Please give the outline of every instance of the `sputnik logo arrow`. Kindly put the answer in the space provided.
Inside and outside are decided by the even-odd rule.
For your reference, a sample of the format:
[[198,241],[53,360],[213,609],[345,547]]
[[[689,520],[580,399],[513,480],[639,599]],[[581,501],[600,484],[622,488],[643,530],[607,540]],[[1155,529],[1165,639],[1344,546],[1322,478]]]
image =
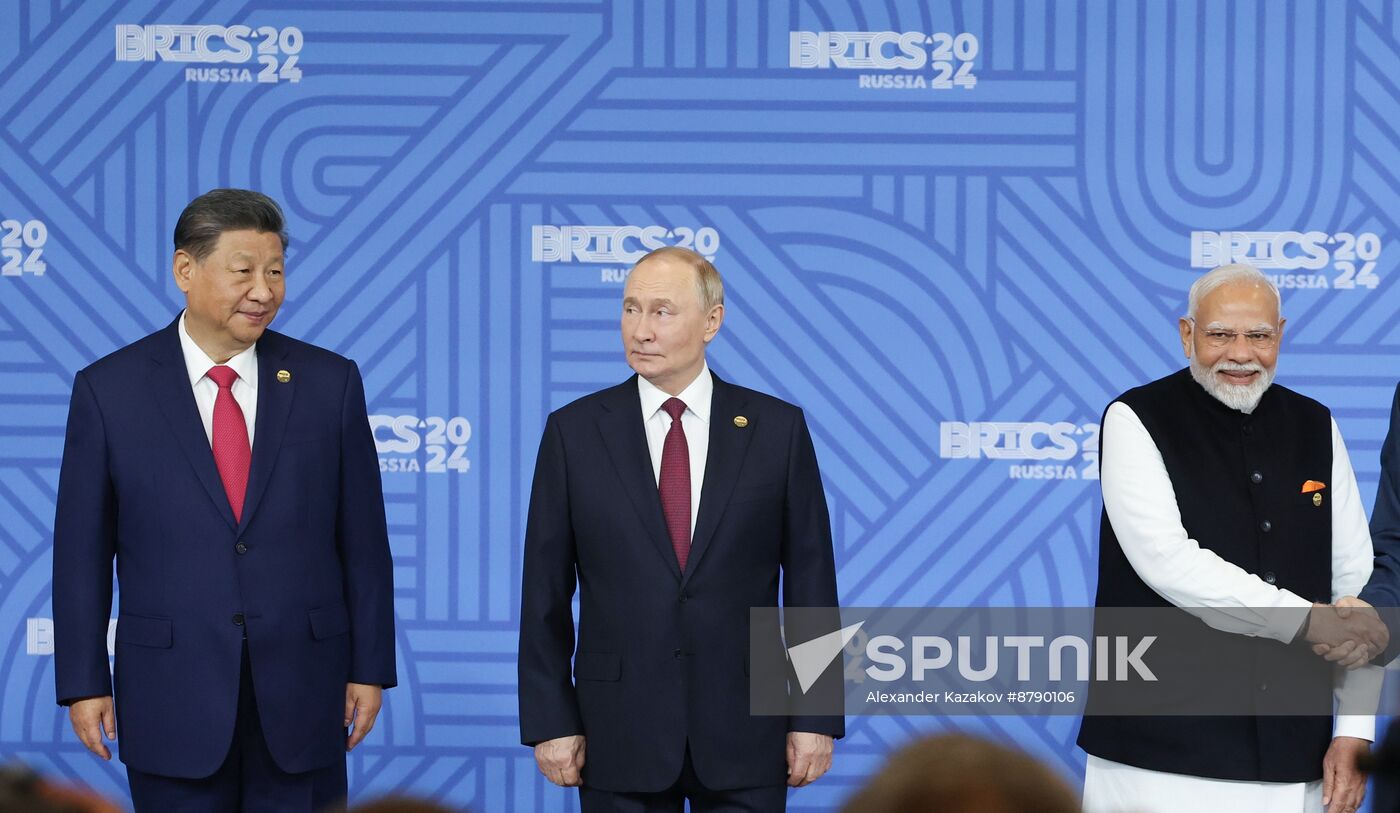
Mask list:
[[801,692],[805,694],[827,668],[841,653],[845,647],[863,625],[864,620],[855,624],[787,648],[788,654],[799,682]]

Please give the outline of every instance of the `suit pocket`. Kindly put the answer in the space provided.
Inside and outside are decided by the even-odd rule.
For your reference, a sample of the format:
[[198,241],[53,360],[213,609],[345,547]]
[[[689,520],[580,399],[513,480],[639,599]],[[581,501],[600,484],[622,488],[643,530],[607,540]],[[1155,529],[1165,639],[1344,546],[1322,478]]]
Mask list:
[[123,613],[119,615],[117,629],[115,638],[117,642],[155,648],[171,648],[173,644],[172,623],[170,619],[144,616]]
[[285,447],[305,445],[315,443],[328,443],[339,440],[337,435],[321,433],[322,434],[296,436],[284,435],[281,446]]
[[783,483],[769,483],[756,486],[737,485],[731,495],[730,502],[735,504],[740,503],[767,501],[777,501],[782,499],[784,494]]
[[308,614],[313,638],[319,640],[349,633],[349,621],[347,608],[342,604],[310,610]]
[[574,675],[577,680],[618,681],[620,677],[620,655],[605,653],[577,652],[575,656],[574,663]]

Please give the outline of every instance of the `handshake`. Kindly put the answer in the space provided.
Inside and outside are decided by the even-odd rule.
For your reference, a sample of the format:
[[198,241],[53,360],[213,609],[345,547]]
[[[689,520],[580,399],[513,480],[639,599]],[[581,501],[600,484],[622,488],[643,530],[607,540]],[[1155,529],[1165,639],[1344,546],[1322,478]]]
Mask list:
[[1389,642],[1389,630],[1378,613],[1369,603],[1348,595],[1339,600],[1336,605],[1313,604],[1302,630],[1302,637],[1311,644],[1314,653],[1349,670],[1364,666],[1384,651]]

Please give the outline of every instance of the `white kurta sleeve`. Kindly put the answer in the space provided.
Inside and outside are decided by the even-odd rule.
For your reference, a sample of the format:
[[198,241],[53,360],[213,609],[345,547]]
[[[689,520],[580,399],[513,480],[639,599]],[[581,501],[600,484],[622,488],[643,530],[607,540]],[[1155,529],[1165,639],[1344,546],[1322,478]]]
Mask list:
[[1312,602],[1286,589],[1278,588],[1199,545],[1184,529],[1172,484],[1156,443],[1131,408],[1120,401],[1108,407],[1102,428],[1101,483],[1105,510],[1114,532],[1130,564],[1147,585],[1172,604],[1195,614],[1210,626],[1227,632],[1291,642],[1304,620]]
[[[1374,558],[1373,547],[1366,518],[1348,453],[1334,418],[1331,423],[1333,460],[1331,479],[1327,491],[1331,491],[1332,543],[1332,598],[1334,602],[1344,596],[1356,596],[1371,577]],[[1384,672],[1382,667],[1370,665],[1345,673],[1336,690],[1338,708],[1374,710],[1378,704]],[[1373,714],[1352,714],[1338,713],[1333,735],[1375,740],[1375,722]]]

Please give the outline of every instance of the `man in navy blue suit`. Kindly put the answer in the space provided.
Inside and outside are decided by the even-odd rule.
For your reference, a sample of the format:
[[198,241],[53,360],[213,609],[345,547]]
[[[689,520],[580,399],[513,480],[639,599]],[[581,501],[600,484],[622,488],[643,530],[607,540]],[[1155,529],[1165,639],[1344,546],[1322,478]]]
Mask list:
[[[371,730],[385,689],[396,684],[391,565],[379,473],[358,367],[348,359],[266,329],[283,301],[286,234],[281,209],[268,196],[245,190],[219,189],[198,197],[183,211],[175,228],[173,274],[187,307],[171,325],[103,358],[76,374],[58,491],[53,580],[56,692],[83,744],[105,760],[111,755],[104,741],[117,739],[137,811],[315,811],[345,800],[345,754]],[[120,592],[114,675],[109,672],[106,640],[112,600],[114,558]]]
[[[539,770],[557,785],[579,786],[582,811],[679,811],[687,799],[693,811],[782,811],[788,786],[803,787],[830,767],[833,739],[845,733],[842,716],[751,716],[748,658],[750,607],[777,607],[780,581],[784,607],[837,607],[837,588],[828,511],[810,433],[801,410],[776,398],[727,383],[708,371],[704,352],[724,321],[723,286],[714,266],[690,250],[665,247],[642,258],[628,277],[622,305],[622,340],[634,377],[554,411],[545,427],[535,471],[525,542],[519,661],[521,738],[534,749]],[[577,650],[571,606],[576,587],[579,592]]]

